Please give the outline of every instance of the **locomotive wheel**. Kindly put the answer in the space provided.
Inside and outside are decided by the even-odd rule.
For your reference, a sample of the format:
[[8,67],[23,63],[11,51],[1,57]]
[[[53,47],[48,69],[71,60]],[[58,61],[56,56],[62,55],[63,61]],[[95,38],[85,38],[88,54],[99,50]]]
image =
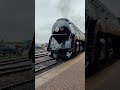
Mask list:
[[106,57],[107,63],[113,62],[112,61],[112,56],[113,50],[111,49],[113,48],[109,49],[108,48]]
[[89,62],[89,63],[85,69],[85,77],[86,77],[90,76],[94,74],[96,70],[96,66],[94,62]]
[[57,58],[55,59],[58,64],[61,60]]
[[74,51],[70,57],[70,59],[74,58],[76,54]]
[[95,67],[96,68],[103,67],[105,65],[106,61],[105,57],[106,59],[106,49],[105,51],[106,46],[106,42],[104,38],[98,38],[96,44],[96,51],[97,51],[94,56],[95,56],[94,60],[95,58],[94,63],[93,67],[94,65]]
[[109,63],[112,61],[113,50],[111,46],[111,41],[109,35],[105,35],[109,37],[106,37],[106,62]]
[[63,61],[68,61],[69,60],[66,56],[65,58],[64,56]]
[[[95,56],[96,61],[95,59],[96,63],[95,61],[96,67],[101,66],[99,67],[104,67],[104,65],[109,64],[111,62],[112,62],[113,49],[111,47],[111,43],[109,35],[105,34],[104,36],[97,39],[98,41],[96,44],[96,48],[97,52]],[[103,39],[103,37],[104,37],[104,38]]]

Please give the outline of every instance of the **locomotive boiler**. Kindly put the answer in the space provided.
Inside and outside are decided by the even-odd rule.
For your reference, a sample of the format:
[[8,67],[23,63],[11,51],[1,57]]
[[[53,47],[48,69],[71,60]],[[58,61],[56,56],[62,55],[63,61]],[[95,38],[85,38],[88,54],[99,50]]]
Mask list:
[[120,56],[120,24],[118,19],[114,14],[110,12],[110,10],[105,7],[100,1],[96,0],[86,0],[86,23],[85,21],[86,29],[86,54],[85,52],[86,58],[86,62],[85,60],[86,66],[86,71],[94,71],[90,69],[92,68],[91,67],[96,66],[93,68],[95,68],[100,65],[102,66],[102,65],[106,63],[111,62],[113,56]]
[[52,34],[49,40],[48,46],[47,49],[49,52],[49,56],[53,57],[54,59],[59,60],[57,59],[67,60],[73,56],[78,52],[84,50],[84,45],[85,37],[83,33],[69,20],[65,18],[61,18],[57,20],[54,24],[52,28]]

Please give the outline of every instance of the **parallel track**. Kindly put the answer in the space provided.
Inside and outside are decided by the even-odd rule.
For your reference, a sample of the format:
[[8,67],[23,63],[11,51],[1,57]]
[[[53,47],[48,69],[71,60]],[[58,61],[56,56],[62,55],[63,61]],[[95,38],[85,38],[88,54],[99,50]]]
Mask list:
[[[35,72],[36,72],[44,70],[49,67],[54,65],[57,64],[57,61],[51,58],[46,59],[48,60],[39,60],[35,62]],[[35,59],[40,59],[48,56],[48,52],[42,52],[44,53],[37,54],[35,55]]]
[[48,59],[50,60],[46,60],[42,62],[38,63],[35,64],[35,72],[37,72],[47,68],[56,64],[57,64],[57,61],[53,59]]
[[[26,72],[30,72],[28,71],[32,69],[31,62],[31,60],[27,57],[23,58],[17,59],[6,61],[1,61],[0,64],[0,76],[9,77],[9,75],[12,76],[13,74],[13,77],[15,73],[23,73],[25,71]],[[29,83],[34,81],[34,78],[30,79],[32,78],[25,80],[18,81],[20,82],[12,83],[11,84],[1,87],[3,86],[0,86],[0,90],[10,90],[8,89],[12,90],[12,88],[16,88],[22,85],[24,86],[24,84],[29,84]],[[7,80],[10,81],[12,80]]]
[[27,59],[28,59],[28,57],[24,57],[24,58],[13,59],[5,61],[0,61],[0,65],[8,64],[15,63],[19,62],[24,61]]
[[35,54],[35,58],[38,58],[48,56],[48,53],[47,52],[43,52],[45,53]]
[[31,69],[31,61],[27,58],[23,58],[21,59],[17,59],[6,61],[0,62],[0,75],[13,73],[16,72],[24,71],[30,69]]
[[[39,60],[37,61],[35,63],[35,76],[39,75],[57,66],[65,62],[66,61],[60,60],[58,60],[58,61],[54,59],[49,57],[50,58],[48,58],[44,60],[40,60],[38,59],[40,58],[35,58]],[[43,56],[42,58],[44,58]],[[45,57],[46,57],[46,56],[45,55]]]
[[23,84],[34,82],[34,79],[30,79],[28,80],[27,80],[13,84],[9,85],[5,87],[0,88],[0,90],[6,90],[11,88],[20,86],[21,85],[25,85]]

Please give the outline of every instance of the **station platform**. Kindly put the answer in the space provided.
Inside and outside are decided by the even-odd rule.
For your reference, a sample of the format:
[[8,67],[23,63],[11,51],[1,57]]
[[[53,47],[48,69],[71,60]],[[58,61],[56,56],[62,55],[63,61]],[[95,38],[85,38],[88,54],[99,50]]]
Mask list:
[[65,62],[66,63],[61,64],[56,67],[45,72],[41,74],[36,76],[35,79],[35,90],[85,90],[85,54],[84,52],[74,58],[70,60]]
[[90,77],[86,79],[85,90],[120,90],[120,60],[116,60],[116,62],[108,67],[98,72]]

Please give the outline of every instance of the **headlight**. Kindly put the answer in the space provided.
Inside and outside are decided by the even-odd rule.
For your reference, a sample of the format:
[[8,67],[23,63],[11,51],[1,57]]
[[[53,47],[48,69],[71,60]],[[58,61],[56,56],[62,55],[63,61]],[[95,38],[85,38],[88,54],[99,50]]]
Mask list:
[[64,28],[60,28],[60,31],[64,31]]
[[59,30],[59,28],[57,26],[55,29],[55,32],[58,32]]

